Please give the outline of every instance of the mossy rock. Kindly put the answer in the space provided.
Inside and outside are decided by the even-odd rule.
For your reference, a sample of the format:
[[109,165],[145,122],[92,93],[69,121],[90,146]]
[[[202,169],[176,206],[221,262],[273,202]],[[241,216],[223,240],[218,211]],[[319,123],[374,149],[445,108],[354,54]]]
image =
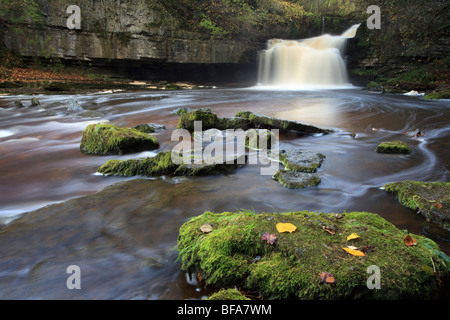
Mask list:
[[231,288],[229,289],[222,289],[208,297],[207,300],[251,300],[243,295],[243,294],[236,289],[235,288]]
[[148,150],[153,150],[159,148],[159,143],[156,138],[133,128],[120,127],[108,124],[91,124],[83,132],[80,146],[80,150],[86,153],[103,155],[118,154],[118,155],[143,151]]
[[[450,273],[450,258],[440,251],[436,243],[426,237],[408,234],[406,230],[400,230],[377,214],[362,212],[354,212],[339,214],[316,213],[307,211],[280,213],[258,213],[243,211],[218,213],[206,212],[189,220],[182,225],[179,231],[178,242],[179,257],[182,269],[190,273],[201,273],[202,279],[209,287],[226,288],[238,287],[242,290],[258,292],[263,299],[384,299],[438,298],[441,283],[447,285]],[[368,289],[368,268],[374,265],[380,268],[380,289]],[[298,228],[292,233],[280,233],[275,226],[279,223],[291,223]],[[350,245],[366,250],[365,256],[353,256],[342,249]],[[334,284],[321,281],[321,272],[328,272],[334,276]],[[261,238],[265,232],[277,236],[276,241],[272,244]],[[417,243],[413,246],[406,246],[404,240],[407,235],[412,236]],[[199,228],[206,223],[212,226],[212,231],[205,233]],[[360,237],[353,240],[346,240],[351,233],[357,233]]]
[[270,149],[276,140],[276,136],[273,132],[266,129],[248,129],[245,134],[245,146],[252,149],[264,149],[262,150]]
[[397,196],[400,203],[405,206],[424,216],[425,218],[437,223],[443,228],[450,231],[450,182],[432,182],[410,181],[405,181],[390,183],[383,186],[384,191]]
[[437,99],[450,99],[450,89],[448,89],[446,90],[438,91],[425,94],[424,99],[428,99],[432,100]]
[[209,110],[200,109],[196,109],[186,113],[181,114],[179,122],[176,129],[185,129],[191,132],[195,131],[194,130],[194,121],[201,121],[202,125],[202,130],[206,130],[214,128],[222,130],[222,123],[220,119],[217,115],[213,113]]
[[317,175],[309,173],[300,172],[285,170],[278,170],[273,176],[272,178],[277,181],[283,186],[292,189],[297,189],[317,186],[321,181],[321,180]]
[[203,109],[196,109],[181,115],[177,128],[180,129],[185,129],[191,132],[194,132],[194,121],[202,121],[202,130],[206,130],[214,128],[220,130],[233,129],[235,130],[240,129],[244,130],[253,129],[269,129],[267,130],[277,129],[282,132],[295,131],[305,134],[326,134],[331,132],[331,131],[300,123],[295,121],[283,120],[265,116],[256,115],[248,111],[244,111],[238,112],[234,118],[220,118],[209,109]]
[[284,164],[286,169],[299,172],[306,172],[311,173],[316,172],[321,165],[326,156],[320,153],[315,153],[298,149],[290,149],[288,150],[282,150],[279,155],[279,160]]
[[284,120],[262,115],[257,115],[249,111],[242,111],[235,114],[236,118],[242,118],[247,120],[251,123],[254,128],[267,129],[277,129],[281,131],[279,132],[295,131],[306,134],[327,134],[333,132],[330,130],[323,129],[313,126],[304,124],[294,121]]
[[377,146],[376,151],[376,152],[381,153],[395,153],[406,154],[411,153],[411,149],[408,144],[405,143],[401,141],[398,140],[396,141],[383,142]]
[[155,157],[151,157],[140,159],[118,160],[109,160],[98,169],[97,172],[107,176],[115,175],[116,176],[139,176],[156,177],[165,175],[180,176],[201,176],[212,175],[229,172],[238,168],[242,165],[246,163],[246,155],[236,156],[231,159],[227,159],[222,163],[207,163],[203,161],[198,163],[194,161],[191,163],[184,161],[180,164],[175,163],[172,158],[172,151],[159,152]]

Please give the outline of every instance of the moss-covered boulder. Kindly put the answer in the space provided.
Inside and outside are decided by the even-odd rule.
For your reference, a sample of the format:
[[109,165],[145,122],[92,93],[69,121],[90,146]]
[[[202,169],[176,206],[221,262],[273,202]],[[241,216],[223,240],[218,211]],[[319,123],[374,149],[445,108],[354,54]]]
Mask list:
[[410,181],[402,181],[387,184],[382,187],[387,192],[396,196],[401,204],[424,216],[428,220],[435,222],[445,229],[450,231],[450,182],[432,182]]
[[[410,234],[404,230],[400,230],[377,214],[358,212],[335,214],[314,213],[309,211],[281,213],[257,213],[245,211],[217,213],[207,212],[189,220],[180,227],[178,239],[179,257],[182,269],[190,273],[200,273],[207,286],[222,288],[230,288],[237,287],[259,293],[264,299],[381,299],[436,298],[442,283],[447,284],[450,271],[450,258],[440,251],[436,243],[426,237]],[[279,223],[289,223],[297,227],[292,233],[279,231]],[[372,266],[379,269],[379,289],[376,289],[376,277]],[[343,249],[350,246],[360,255],[353,255]],[[415,245],[404,243],[408,235],[414,239]],[[359,237],[348,241],[348,236],[356,232]],[[201,227],[207,224],[210,228]]]
[[377,146],[376,151],[376,152],[381,153],[395,153],[406,154],[411,153],[411,149],[409,145],[404,142],[403,142],[399,140],[395,141],[383,142]]
[[327,134],[331,132],[331,130],[323,129],[313,126],[300,123],[296,121],[284,120],[262,115],[257,115],[249,111],[242,111],[234,115],[238,118],[246,119],[251,123],[254,128],[267,129],[277,129],[281,132],[294,131],[307,134]]
[[174,163],[171,151],[159,152],[155,157],[151,157],[139,159],[119,160],[109,160],[98,169],[97,172],[107,176],[139,176],[156,177],[165,175],[180,176],[201,176],[212,175],[229,172],[238,168],[246,163],[246,155],[236,155],[229,159],[224,159],[223,163],[208,163],[204,161],[186,161],[194,159],[188,158],[180,164]]
[[86,153],[103,155],[118,154],[118,155],[143,151],[148,150],[153,150],[159,148],[159,143],[155,137],[136,129],[116,126],[109,124],[91,124],[83,131],[80,146],[80,150]]
[[428,99],[432,100],[437,99],[450,99],[450,89],[447,89],[443,90],[432,92],[425,94],[424,99]]
[[181,115],[177,128],[180,129],[185,129],[191,132],[194,131],[194,121],[202,121],[202,130],[206,130],[214,128],[220,130],[233,129],[237,130],[238,129],[246,130],[251,129],[277,129],[282,132],[295,131],[305,134],[326,134],[332,132],[329,130],[323,129],[308,125],[303,124],[295,121],[283,120],[271,117],[253,114],[252,112],[246,111],[238,112],[234,118],[220,118],[209,109],[205,108],[196,109]]
[[217,292],[213,293],[210,297],[207,298],[207,300],[251,300],[244,295],[236,289],[235,288],[231,288],[229,289],[222,289]]

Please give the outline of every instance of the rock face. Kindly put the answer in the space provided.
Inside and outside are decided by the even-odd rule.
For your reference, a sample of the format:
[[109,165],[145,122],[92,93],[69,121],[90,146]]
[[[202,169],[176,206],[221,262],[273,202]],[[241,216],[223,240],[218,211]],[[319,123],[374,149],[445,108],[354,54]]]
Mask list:
[[[352,212],[340,214],[326,214],[303,211],[283,213],[257,213],[244,211],[218,213],[208,212],[192,218],[180,227],[178,241],[178,248],[182,269],[191,274],[199,274],[206,285],[224,289],[237,287],[244,291],[258,292],[263,299],[387,299],[430,298],[438,296],[440,281],[448,281],[450,273],[450,258],[440,251],[437,245],[431,240],[422,236],[410,235],[404,230],[399,229],[376,214],[361,212]],[[367,269],[371,266],[378,266],[380,271],[379,290],[369,289]],[[279,231],[279,223],[290,223],[297,229],[291,233]],[[408,247],[405,242],[408,235],[416,241],[416,245]],[[350,254],[343,249],[354,246],[360,255]],[[357,232],[360,237],[349,241],[347,236]],[[325,273],[333,276],[332,282],[322,276]],[[207,224],[212,227],[205,232],[200,228]],[[408,285],[398,285],[407,277]],[[267,240],[268,233],[271,241]]]
[[150,135],[133,128],[129,128],[119,127],[108,124],[91,124],[83,131],[80,146],[80,150],[86,153],[91,154],[107,155],[112,154],[122,154],[138,152],[146,150],[153,150],[159,148],[159,144],[156,138]]
[[[70,15],[66,12],[69,4],[56,0],[38,1],[43,17],[43,27],[26,26],[25,32],[15,32],[13,25],[5,32],[4,39],[6,46],[13,51],[25,57],[55,57],[76,62],[85,61],[95,66],[101,66],[115,62],[114,66],[118,68],[130,67],[139,72],[139,66],[146,64],[150,74],[157,69],[151,65],[157,64],[167,74],[173,66],[180,64],[198,65],[219,64],[227,65],[234,64],[245,65],[253,62],[256,58],[256,50],[246,43],[232,40],[220,40],[210,39],[208,35],[199,33],[188,32],[179,27],[166,15],[151,8],[148,1],[130,0],[115,1],[109,0],[98,1],[92,0],[83,1],[76,3],[80,7],[81,29],[71,29],[67,28],[67,21]],[[28,40],[32,38],[37,45],[32,45]]]

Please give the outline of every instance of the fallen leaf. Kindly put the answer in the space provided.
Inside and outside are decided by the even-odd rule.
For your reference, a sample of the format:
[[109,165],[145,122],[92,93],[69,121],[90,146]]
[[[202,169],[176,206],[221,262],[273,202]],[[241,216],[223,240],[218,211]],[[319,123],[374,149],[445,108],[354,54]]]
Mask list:
[[297,227],[290,223],[279,223],[276,225],[277,231],[281,233],[286,232],[292,233],[293,232],[297,229]]
[[208,233],[212,231],[213,229],[212,225],[208,223],[203,224],[200,228],[200,230],[204,233]]
[[332,274],[331,274],[327,272],[322,272],[320,275],[321,281],[320,279],[320,283],[324,283],[323,282],[331,284],[331,283],[335,283],[335,279]]
[[328,226],[322,226],[323,229],[329,233],[333,235],[337,232],[332,228]]
[[353,233],[347,237],[347,241],[354,239],[356,239],[360,237],[357,233]]
[[372,244],[371,245],[365,246],[358,249],[359,250],[365,253],[367,253],[373,251],[374,247]]
[[354,246],[347,246],[347,248],[349,248],[353,250],[358,250],[358,247]]
[[434,204],[434,206],[441,209],[443,207],[441,203],[437,202],[439,203]]
[[261,240],[263,240],[268,241],[266,242],[273,245],[276,241],[278,237],[274,234],[270,234],[267,232],[262,235]]
[[348,253],[355,256],[365,256],[365,254],[361,251],[353,249],[347,248],[343,248],[343,250],[344,250]]
[[404,238],[404,242],[407,247],[413,246],[417,245],[417,242],[409,235],[408,235]]

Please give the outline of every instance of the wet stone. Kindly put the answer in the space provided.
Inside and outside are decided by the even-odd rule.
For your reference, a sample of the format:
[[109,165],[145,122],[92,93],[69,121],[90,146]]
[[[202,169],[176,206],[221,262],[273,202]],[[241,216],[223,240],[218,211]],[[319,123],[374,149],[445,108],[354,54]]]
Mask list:
[[273,175],[273,179],[277,181],[282,185],[288,188],[293,189],[297,189],[317,186],[321,181],[321,180],[317,175],[310,173],[283,170],[279,170]]

